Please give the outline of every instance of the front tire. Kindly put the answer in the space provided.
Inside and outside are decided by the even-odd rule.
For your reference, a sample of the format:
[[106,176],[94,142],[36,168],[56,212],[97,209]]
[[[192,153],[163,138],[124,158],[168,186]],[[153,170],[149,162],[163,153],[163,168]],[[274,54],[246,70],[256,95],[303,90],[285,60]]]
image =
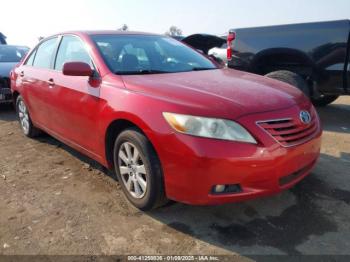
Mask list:
[[119,182],[128,200],[136,207],[144,211],[154,209],[163,205],[168,201],[165,196],[162,170],[160,162],[154,149],[149,140],[136,128],[131,128],[122,132],[117,138],[115,142],[113,155],[115,172],[116,172]]
[[24,135],[30,138],[33,138],[37,136],[41,133],[39,129],[36,128],[33,124],[27,107],[21,95],[20,94],[17,98],[16,103],[16,109],[20,125]]
[[284,70],[280,70],[278,71],[274,71],[264,76],[281,81],[291,85],[297,88],[303,92],[306,96],[310,98],[310,90],[306,82],[302,77],[295,73],[290,71]]
[[312,101],[315,106],[322,107],[326,106],[331,103],[335,101],[340,96],[336,95],[324,95],[320,96],[321,97],[314,99],[313,97]]

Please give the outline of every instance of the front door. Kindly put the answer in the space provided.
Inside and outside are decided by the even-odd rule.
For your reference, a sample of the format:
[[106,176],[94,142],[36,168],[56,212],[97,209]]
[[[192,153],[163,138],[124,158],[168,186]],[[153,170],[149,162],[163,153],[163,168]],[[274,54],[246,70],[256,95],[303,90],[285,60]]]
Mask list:
[[51,106],[50,116],[53,122],[54,127],[53,132],[72,143],[76,146],[90,153],[96,152],[97,130],[98,121],[97,117],[102,107],[100,99],[100,88],[98,85],[93,87],[90,83],[91,78],[82,76],[71,76],[63,75],[62,71],[64,63],[69,62],[83,62],[88,64],[92,67],[94,67],[93,63],[87,51],[83,42],[78,37],[71,35],[63,36],[59,46],[54,67],[55,72],[52,78],[53,82],[53,86],[50,90],[50,102]]

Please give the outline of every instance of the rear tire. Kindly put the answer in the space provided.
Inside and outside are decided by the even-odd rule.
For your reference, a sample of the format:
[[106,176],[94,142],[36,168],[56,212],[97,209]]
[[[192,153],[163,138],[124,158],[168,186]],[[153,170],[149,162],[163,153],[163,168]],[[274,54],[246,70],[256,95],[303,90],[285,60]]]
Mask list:
[[26,137],[32,138],[36,137],[41,134],[41,131],[33,125],[28,109],[21,95],[20,94],[17,98],[16,103],[16,109],[20,125],[23,132]]
[[161,164],[155,151],[149,140],[137,128],[129,128],[122,132],[116,139],[114,147],[113,158],[115,171],[119,182],[127,198],[133,205],[141,210],[145,211],[157,208],[167,203],[167,199],[165,195],[163,177]]
[[316,99],[313,98],[312,101],[315,106],[322,107],[327,106],[327,105],[332,103],[333,102],[337,99],[338,99],[339,96],[337,95],[324,95]]
[[310,98],[310,90],[306,82],[302,77],[295,73],[290,71],[284,70],[278,70],[280,71],[275,71],[265,75],[267,77],[281,81],[291,85],[297,88],[303,92],[306,96]]

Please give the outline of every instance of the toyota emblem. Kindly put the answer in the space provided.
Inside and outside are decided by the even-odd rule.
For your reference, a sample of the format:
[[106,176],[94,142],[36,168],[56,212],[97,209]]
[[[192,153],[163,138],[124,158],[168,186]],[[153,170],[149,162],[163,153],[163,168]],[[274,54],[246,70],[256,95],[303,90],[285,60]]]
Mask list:
[[300,118],[301,122],[305,124],[309,124],[311,121],[311,116],[309,112],[305,111],[301,111],[300,114]]

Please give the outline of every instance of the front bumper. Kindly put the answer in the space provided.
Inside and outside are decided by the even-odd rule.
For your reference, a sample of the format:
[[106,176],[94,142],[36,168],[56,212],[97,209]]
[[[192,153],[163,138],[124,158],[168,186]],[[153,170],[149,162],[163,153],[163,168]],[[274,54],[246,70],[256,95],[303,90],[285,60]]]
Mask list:
[[10,87],[10,82],[9,78],[0,76],[0,103],[4,103],[11,102],[12,95]]
[[[313,137],[302,144],[291,147],[284,147],[276,142],[273,138],[256,125],[256,121],[267,119],[277,119],[297,113],[307,105],[302,105],[284,110],[247,116],[236,120],[255,135],[259,142],[258,145],[194,137],[177,133],[173,133],[162,137],[163,142],[159,154],[163,168],[166,192],[168,198],[185,203],[199,205],[220,204],[230,202],[242,201],[258,197],[274,194],[291,187],[309,174],[319,157],[321,144],[321,127],[317,118],[317,130]],[[216,195],[211,192],[214,185],[239,184],[241,192]]]
[[0,103],[6,102],[10,102],[12,101],[11,99],[12,95],[11,90],[10,88],[1,88],[0,86]]

